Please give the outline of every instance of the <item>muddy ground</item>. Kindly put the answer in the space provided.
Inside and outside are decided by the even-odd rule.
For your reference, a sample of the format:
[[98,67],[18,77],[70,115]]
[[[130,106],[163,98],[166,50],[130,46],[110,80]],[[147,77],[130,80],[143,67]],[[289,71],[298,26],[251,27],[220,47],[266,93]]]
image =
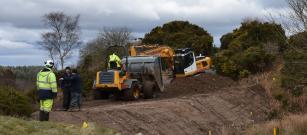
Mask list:
[[233,132],[237,134],[244,134],[244,128],[254,123],[265,121],[270,108],[268,98],[263,87],[258,84],[240,85],[228,78],[215,75],[200,74],[202,75],[185,78],[179,78],[173,81],[167,88],[165,93],[161,94],[158,98],[150,100],[141,100],[130,102],[107,100],[102,100],[88,101],[84,102],[82,112],[71,112],[55,111],[51,113],[51,121],[56,121],[81,125],[83,121],[94,122],[102,126],[114,129],[125,135],[140,133],[147,135],[153,134],[178,135],[192,134],[199,135],[208,134],[209,130],[214,134],[220,134],[222,133],[229,134]]

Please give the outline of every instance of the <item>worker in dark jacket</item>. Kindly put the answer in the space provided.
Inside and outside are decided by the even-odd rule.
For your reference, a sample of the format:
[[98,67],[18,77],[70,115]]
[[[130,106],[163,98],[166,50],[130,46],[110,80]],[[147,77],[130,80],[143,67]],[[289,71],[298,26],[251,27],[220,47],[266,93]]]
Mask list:
[[64,111],[67,111],[68,110],[70,105],[72,85],[71,80],[72,72],[71,74],[71,69],[70,67],[66,67],[65,69],[65,73],[63,77],[61,79],[60,77],[61,87],[63,91],[63,104],[62,106]]
[[82,85],[82,81],[80,75],[78,74],[76,69],[75,68],[72,72],[72,76],[70,78],[72,86],[71,93],[71,99],[70,106],[68,111],[80,111],[81,107],[81,99]]

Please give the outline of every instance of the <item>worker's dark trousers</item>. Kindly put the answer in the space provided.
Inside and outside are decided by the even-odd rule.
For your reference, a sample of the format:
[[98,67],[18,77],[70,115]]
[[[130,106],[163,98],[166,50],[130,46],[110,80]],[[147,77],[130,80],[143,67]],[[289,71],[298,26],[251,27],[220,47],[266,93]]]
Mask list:
[[71,102],[70,106],[71,108],[78,107],[80,110],[81,106],[81,93],[79,92],[71,92]]
[[63,108],[67,110],[68,109],[69,109],[71,98],[71,90],[67,88],[66,87],[63,91]]

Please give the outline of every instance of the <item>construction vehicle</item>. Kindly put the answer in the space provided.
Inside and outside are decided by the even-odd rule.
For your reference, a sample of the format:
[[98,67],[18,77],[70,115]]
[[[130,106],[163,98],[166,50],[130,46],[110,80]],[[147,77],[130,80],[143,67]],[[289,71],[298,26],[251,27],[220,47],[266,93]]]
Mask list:
[[164,71],[167,70],[173,70],[174,66],[173,65],[173,57],[174,53],[173,49],[167,46],[163,45],[136,45],[134,46],[130,46],[129,52],[130,56],[156,56],[161,57],[162,63],[163,64],[162,67]]
[[[194,52],[192,49],[188,48],[180,49],[176,49],[175,51],[171,48],[165,45],[137,45],[135,46],[131,46],[129,52],[131,56],[159,56],[162,58],[163,72],[163,77],[168,76],[164,74],[171,74],[168,72],[173,72],[173,74],[177,77],[184,77],[204,72],[210,69],[212,65],[211,59],[210,57],[200,56],[195,56]],[[166,70],[166,69],[170,69],[171,70]]]
[[174,64],[173,57],[175,53],[173,49],[171,47],[164,45],[160,45],[154,44],[156,45],[134,45],[130,46],[129,53],[130,56],[154,56],[159,57],[161,58],[162,72],[162,76],[163,80],[165,83],[166,84],[170,83],[171,81],[174,77],[174,72],[173,74],[174,68]]
[[212,58],[199,55],[201,56],[195,56],[195,55],[194,51],[190,48],[186,48],[182,49],[177,49],[175,50],[174,61],[174,68],[175,66],[174,72],[176,73],[176,77],[184,77],[193,75],[204,72],[210,69],[212,65],[211,59]]
[[[95,99],[104,98],[108,98],[110,94],[115,95],[115,97],[126,100],[136,100],[142,96],[145,98],[151,98],[155,97],[155,92],[163,92],[164,88],[164,84],[162,78],[162,73],[161,58],[156,56],[128,56],[128,51],[122,59],[122,70],[116,69],[110,69],[108,66],[106,71],[101,71],[97,72],[93,87],[95,92]],[[116,48],[122,48],[126,51],[126,48],[121,46],[113,46],[108,48],[106,52],[110,52],[109,50]]]

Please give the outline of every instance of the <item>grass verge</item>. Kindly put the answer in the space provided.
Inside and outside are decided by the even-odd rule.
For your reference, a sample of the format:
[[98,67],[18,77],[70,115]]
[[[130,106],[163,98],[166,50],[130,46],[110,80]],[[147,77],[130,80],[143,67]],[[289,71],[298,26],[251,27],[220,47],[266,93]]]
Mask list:
[[19,135],[23,134],[30,135],[113,135],[117,133],[113,130],[111,129],[103,128],[99,127],[92,123],[89,123],[88,127],[84,128],[73,125],[60,123],[48,122],[30,121],[12,117],[4,116],[0,116],[0,135]]

